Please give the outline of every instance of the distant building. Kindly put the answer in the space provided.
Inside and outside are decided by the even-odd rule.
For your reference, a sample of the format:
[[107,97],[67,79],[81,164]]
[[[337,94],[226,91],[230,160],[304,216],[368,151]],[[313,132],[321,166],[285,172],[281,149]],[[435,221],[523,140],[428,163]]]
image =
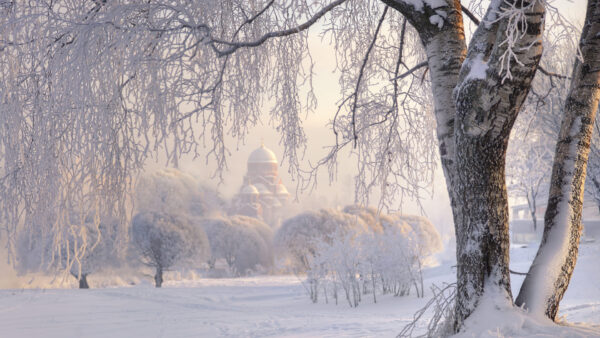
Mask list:
[[290,198],[290,194],[278,175],[278,163],[276,155],[262,144],[259,148],[253,151],[250,155],[247,162],[247,172],[243,179],[243,183],[238,193],[233,197],[231,213],[255,217],[263,220],[273,227],[279,225],[281,218],[280,212],[283,206],[287,204]]
[[[534,231],[532,218],[527,204],[516,205],[511,207],[511,216],[510,227],[511,239],[513,243],[527,243],[532,241],[541,240],[544,228],[544,217],[547,207],[546,203],[538,203],[536,209],[537,231]],[[590,201],[584,200],[583,210],[582,210],[583,240],[600,240],[600,215],[597,205]]]

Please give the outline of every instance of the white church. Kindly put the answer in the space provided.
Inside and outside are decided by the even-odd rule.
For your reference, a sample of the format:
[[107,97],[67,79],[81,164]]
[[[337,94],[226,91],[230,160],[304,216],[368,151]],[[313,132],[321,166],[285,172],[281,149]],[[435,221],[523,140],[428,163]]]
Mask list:
[[282,209],[288,202],[290,198],[290,194],[280,178],[278,172],[278,163],[276,155],[262,144],[259,148],[253,151],[250,155],[247,162],[247,172],[243,179],[243,183],[238,193],[233,197],[231,213],[255,217],[263,220],[272,227],[278,226],[281,221],[281,217],[280,213]]

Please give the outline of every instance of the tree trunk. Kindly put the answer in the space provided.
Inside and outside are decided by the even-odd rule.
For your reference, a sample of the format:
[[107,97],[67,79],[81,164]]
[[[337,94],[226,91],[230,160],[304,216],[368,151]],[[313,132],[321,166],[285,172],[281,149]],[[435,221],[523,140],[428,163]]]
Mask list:
[[594,186],[595,191],[593,195],[594,195],[594,199],[596,203],[598,209],[599,215],[600,213],[600,198],[596,197],[599,196],[600,196],[600,182],[597,177],[596,178],[593,174],[591,177],[592,182]]
[[79,288],[82,289],[89,289],[89,285],[87,281],[87,274],[81,274],[81,275],[79,279]]
[[459,203],[455,214],[457,233],[457,297],[456,320],[455,326],[459,328],[464,320],[470,315],[477,305],[478,299],[484,292],[484,286],[498,286],[508,299],[512,299],[510,284],[509,263],[508,201],[505,180],[504,164],[506,151],[506,142],[499,140],[461,138],[457,145],[460,149],[457,164],[463,171],[456,186]]
[[559,304],[568,286],[577,258],[579,241],[582,231],[581,217],[582,213],[584,186],[593,125],[600,97],[600,35],[600,0],[589,0],[588,4],[585,24],[580,41],[583,63],[578,60],[575,65],[569,95],[566,101],[563,119],[557,145],[552,173],[551,184],[542,242],[516,300],[517,305],[524,306],[533,313],[544,314],[554,320],[558,311]]
[[[455,130],[456,162],[455,203],[453,210],[457,242],[457,293],[454,328],[457,332],[462,326],[464,321],[477,307],[480,298],[488,288],[495,294],[502,295],[508,302],[512,302],[509,268],[509,217],[507,192],[505,178],[505,158],[511,129],[529,90],[542,52],[541,43],[543,27],[544,5],[537,1],[523,9],[527,22],[517,33],[519,37],[512,48],[519,62],[514,61],[510,68],[511,76],[506,75],[507,69],[503,68],[508,48],[504,42],[510,27],[507,19],[494,22],[497,12],[502,10],[491,5],[483,21],[474,33],[467,57],[463,65],[455,93],[457,111]],[[526,6],[530,3],[518,2],[514,6]],[[505,2],[498,6],[508,6]]]
[[533,190],[533,187],[531,187],[531,198],[529,194],[527,197],[528,205],[533,224],[533,229],[536,234],[537,232],[537,227],[536,206],[536,195]]
[[[512,301],[510,286],[509,265],[508,209],[504,170],[506,150],[510,130],[529,89],[541,55],[541,40],[543,25],[544,8],[541,2],[534,3],[525,14],[527,24],[518,26],[517,38],[512,44],[513,50],[519,62],[514,61],[507,66],[513,75],[509,79],[502,78],[502,69],[507,72],[502,56],[506,57],[508,18],[497,20],[496,14],[503,9],[493,6],[510,6],[503,2],[492,3],[486,15],[485,24],[480,24],[472,39],[465,61],[466,48],[460,0],[446,0],[444,6],[433,8],[423,5],[423,10],[417,11],[408,3],[389,0],[382,1],[401,12],[417,30],[427,53],[433,92],[438,139],[442,163],[452,206],[457,242],[457,295],[454,330],[458,331],[467,317],[473,312],[484,290],[484,285],[495,285]],[[439,11],[443,12],[444,20],[442,27],[430,24],[430,17]],[[514,2],[515,7],[531,5],[524,2]]]
[[162,267],[157,267],[154,279],[155,279],[155,286],[156,288],[160,288],[162,286],[163,280],[163,271]]

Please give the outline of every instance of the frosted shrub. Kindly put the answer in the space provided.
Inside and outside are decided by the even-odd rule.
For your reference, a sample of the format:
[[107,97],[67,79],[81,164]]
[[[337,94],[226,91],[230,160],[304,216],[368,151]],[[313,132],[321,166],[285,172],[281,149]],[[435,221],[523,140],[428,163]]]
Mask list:
[[272,267],[273,257],[271,245],[273,235],[272,230],[263,222],[255,218],[243,216],[234,216],[232,217],[219,217],[208,219],[201,219],[200,224],[206,232],[211,248],[211,255],[209,261],[209,267],[214,268],[216,261],[221,259],[225,260],[232,273],[236,275],[243,275],[253,271],[259,271]]
[[322,241],[330,243],[333,237],[349,232],[358,231],[368,231],[368,226],[362,219],[335,209],[322,209],[318,211],[307,211],[284,221],[275,236],[274,241],[274,247],[277,257],[281,260],[283,267],[297,273],[305,272],[309,268],[311,259],[316,253],[316,246]]
[[363,231],[335,231],[328,240],[316,240],[314,244],[315,254],[309,258],[308,263],[306,286],[310,297],[313,302],[317,302],[321,294],[327,303],[331,297],[337,305],[341,293],[351,307],[357,307],[362,300],[363,295],[371,294],[374,303],[377,303],[377,294],[392,294],[396,296],[404,296],[408,295],[413,286],[418,297],[423,297],[423,287],[421,271],[423,265],[421,255],[423,251],[415,233],[403,233],[407,225],[400,226],[387,225],[381,232]]
[[[356,307],[361,300],[360,283],[361,262],[360,257],[361,252],[356,246],[357,234],[354,232],[348,232],[344,233],[336,232],[331,243],[321,242],[317,244],[318,250],[312,265],[316,267],[317,274],[313,274],[313,266],[309,270],[306,277],[314,279],[313,284],[316,285],[322,284],[323,293],[327,302],[328,292],[329,289],[337,303],[338,295],[338,290],[343,291],[346,299],[350,307]],[[314,289],[315,295],[312,296],[314,303],[317,299],[318,289]]]
[[53,238],[54,234],[45,232],[44,227],[40,227],[33,232],[20,234],[17,238],[16,245],[19,272],[62,271],[66,276],[71,275],[78,280],[80,288],[89,288],[87,276],[103,269],[116,267],[121,264],[126,245],[125,241],[120,234],[121,224],[119,219],[114,217],[94,217],[98,214],[92,213],[85,215],[73,212],[65,216],[72,226],[61,229],[59,236],[62,240],[55,242]]

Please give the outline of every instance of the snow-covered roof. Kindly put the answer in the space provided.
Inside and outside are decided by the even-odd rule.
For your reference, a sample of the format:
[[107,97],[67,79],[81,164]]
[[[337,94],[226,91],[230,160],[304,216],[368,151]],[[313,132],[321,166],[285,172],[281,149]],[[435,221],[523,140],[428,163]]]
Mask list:
[[255,195],[259,194],[259,192],[256,187],[251,184],[250,184],[243,186],[240,191],[240,194],[249,195]]
[[271,194],[272,192],[264,185],[260,183],[257,183],[255,186],[258,192],[258,193],[263,194]]
[[250,155],[248,159],[248,163],[278,163],[275,155],[271,150],[267,148],[263,145],[261,145],[258,149],[254,150]]
[[289,193],[287,189],[283,184],[279,183],[276,187],[276,194],[283,195],[289,195]]

